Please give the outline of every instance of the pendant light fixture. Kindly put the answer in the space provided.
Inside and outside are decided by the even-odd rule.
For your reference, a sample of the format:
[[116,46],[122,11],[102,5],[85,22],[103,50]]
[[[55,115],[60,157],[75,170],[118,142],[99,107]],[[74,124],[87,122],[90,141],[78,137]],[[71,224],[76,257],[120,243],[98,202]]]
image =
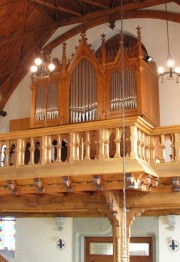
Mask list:
[[162,84],[164,80],[176,80],[177,83],[179,83],[180,71],[180,67],[176,67],[174,70],[174,61],[173,61],[170,49],[170,43],[169,30],[168,17],[167,4],[166,0],[165,1],[165,6],[166,24],[167,42],[168,55],[167,56],[167,65],[168,69],[169,70],[165,71],[164,67],[160,67],[159,66],[158,71],[159,76],[161,79]]
[[[42,29],[42,43],[41,50],[39,56],[35,57],[34,60],[33,64],[30,69],[34,78],[38,78],[42,79],[44,78],[48,78],[53,71],[55,70],[55,66],[54,63],[51,62],[50,52],[45,52],[43,49],[43,27]],[[43,5],[44,11],[45,13],[45,0]],[[43,17],[43,22],[45,18],[46,17]]]

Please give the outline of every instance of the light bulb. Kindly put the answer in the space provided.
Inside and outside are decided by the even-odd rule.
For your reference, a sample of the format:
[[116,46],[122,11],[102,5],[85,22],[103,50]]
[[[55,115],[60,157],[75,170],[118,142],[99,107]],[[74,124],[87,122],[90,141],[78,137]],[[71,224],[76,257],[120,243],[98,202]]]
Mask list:
[[40,66],[42,63],[42,59],[40,58],[36,58],[35,61],[36,66]]
[[30,69],[32,73],[38,72],[37,71],[37,66],[36,65],[32,65]]
[[161,74],[165,73],[164,72],[164,68],[163,67],[159,67],[158,69],[158,73]]
[[180,74],[180,67],[176,67],[175,70],[176,73],[179,74]]
[[167,62],[167,66],[171,68],[174,66],[174,61],[171,59],[170,58]]
[[48,68],[51,72],[55,69],[55,65],[52,63],[51,62],[48,66]]

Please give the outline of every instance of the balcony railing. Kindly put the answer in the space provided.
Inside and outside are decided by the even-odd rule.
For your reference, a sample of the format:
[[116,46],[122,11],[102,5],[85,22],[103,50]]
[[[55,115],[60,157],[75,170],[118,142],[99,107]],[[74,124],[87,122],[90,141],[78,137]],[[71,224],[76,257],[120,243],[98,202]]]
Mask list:
[[[66,125],[55,127],[43,128],[17,132],[13,132],[0,135],[0,142],[1,168],[14,166],[17,167],[24,165],[34,165],[39,164],[43,165],[58,162],[67,162],[72,163],[76,161],[92,161],[95,159],[101,160],[111,158],[122,158],[122,121],[118,119],[113,119],[111,120],[106,120]],[[125,152],[126,158],[141,160],[151,164],[152,163],[179,162],[180,160],[180,126],[155,128],[155,129],[143,119],[139,117],[131,117],[126,119],[125,124]]]

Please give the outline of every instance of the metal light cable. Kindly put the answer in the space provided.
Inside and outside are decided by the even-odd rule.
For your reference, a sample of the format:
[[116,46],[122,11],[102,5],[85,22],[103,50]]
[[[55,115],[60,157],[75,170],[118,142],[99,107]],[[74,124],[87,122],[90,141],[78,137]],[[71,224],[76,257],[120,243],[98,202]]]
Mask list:
[[165,0],[165,7],[166,21],[166,27],[167,39],[167,43],[168,55],[168,59],[171,59],[170,46],[169,31],[168,17],[167,10],[167,3]]
[[122,262],[126,262],[127,260],[127,246],[126,242],[127,242],[126,222],[126,163],[125,159],[126,155],[125,148],[125,80],[124,73],[125,69],[124,60],[124,48],[123,26],[123,0],[121,0],[120,6],[121,28],[121,38],[120,42],[121,46],[121,78],[122,98],[122,137],[123,153],[123,157],[122,161],[123,161],[122,165],[123,173],[123,203],[122,222]]

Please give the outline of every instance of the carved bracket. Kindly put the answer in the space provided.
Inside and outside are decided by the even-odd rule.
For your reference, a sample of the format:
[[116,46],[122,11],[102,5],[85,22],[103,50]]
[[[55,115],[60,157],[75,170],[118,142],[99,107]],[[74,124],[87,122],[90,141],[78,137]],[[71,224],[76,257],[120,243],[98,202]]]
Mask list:
[[119,206],[118,201],[114,193],[110,191],[106,191],[104,192],[106,199],[107,202],[112,215],[112,218],[116,226],[119,226],[121,223],[121,210]]

